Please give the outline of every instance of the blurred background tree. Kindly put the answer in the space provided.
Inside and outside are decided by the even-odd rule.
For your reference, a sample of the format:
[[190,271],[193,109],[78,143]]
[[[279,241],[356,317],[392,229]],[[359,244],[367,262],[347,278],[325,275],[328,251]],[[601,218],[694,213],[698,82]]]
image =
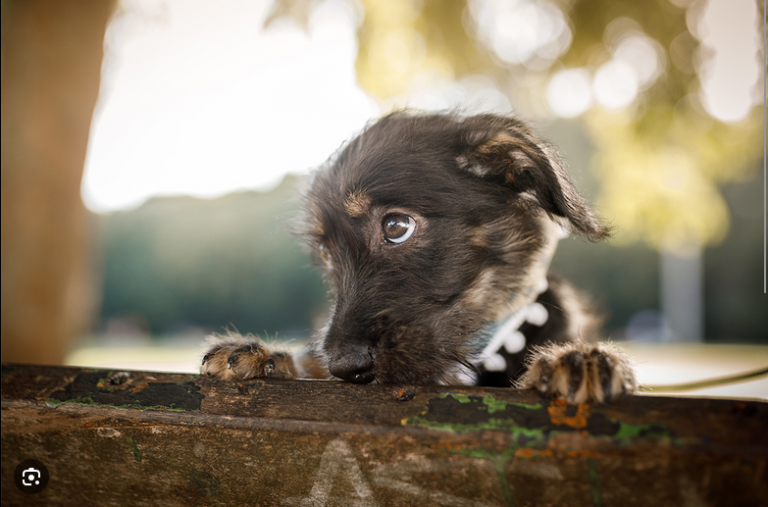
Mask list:
[[105,28],[116,6],[114,1],[88,0],[61,2],[2,0],[1,65],[2,92],[0,114],[2,124],[0,205],[2,226],[1,269],[2,307],[0,313],[3,360],[28,363],[41,362],[54,364],[63,362],[73,337],[88,331],[94,312],[88,246],[87,213],[80,196],[80,181],[86,156],[92,113],[98,97]]
[[289,175],[278,187],[268,192],[238,192],[213,200],[200,200],[183,196],[152,199],[136,210],[117,212],[97,218],[105,251],[103,318],[110,332],[135,331],[165,335],[179,334],[195,329],[220,331],[225,327],[273,338],[304,337],[311,331],[313,318],[324,308],[324,291],[317,274],[289,231],[296,209],[297,178]]

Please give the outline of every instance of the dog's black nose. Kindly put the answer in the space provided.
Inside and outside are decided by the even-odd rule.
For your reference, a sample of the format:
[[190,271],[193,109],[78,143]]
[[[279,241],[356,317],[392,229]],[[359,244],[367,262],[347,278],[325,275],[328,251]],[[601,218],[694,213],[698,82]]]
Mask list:
[[369,354],[348,353],[338,357],[332,358],[329,362],[329,369],[331,374],[348,382],[361,384],[370,383],[375,379],[372,360]]

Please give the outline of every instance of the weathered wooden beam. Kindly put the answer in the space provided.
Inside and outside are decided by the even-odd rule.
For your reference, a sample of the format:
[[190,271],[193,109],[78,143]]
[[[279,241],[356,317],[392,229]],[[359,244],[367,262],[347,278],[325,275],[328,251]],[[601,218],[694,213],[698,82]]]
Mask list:
[[[540,398],[536,393],[504,389],[467,387],[358,385],[337,382],[258,380],[237,385],[194,375],[130,372],[3,364],[2,369],[2,505],[362,505],[471,506],[504,505],[603,506],[768,505],[768,404],[758,401],[633,397],[608,405],[584,405],[573,407]],[[14,485],[13,472],[26,459],[40,460],[50,472],[50,482],[40,494],[25,494]]]

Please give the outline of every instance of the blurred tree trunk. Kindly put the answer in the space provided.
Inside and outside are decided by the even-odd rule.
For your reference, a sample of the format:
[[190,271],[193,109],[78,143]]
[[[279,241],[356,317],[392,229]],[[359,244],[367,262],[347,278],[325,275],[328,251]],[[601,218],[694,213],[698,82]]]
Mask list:
[[660,251],[660,272],[661,278],[660,283],[661,293],[660,297],[663,314],[667,324],[664,328],[662,341],[687,342],[701,342],[705,339],[703,331],[704,325],[703,248],[697,244],[689,244],[683,249],[671,248],[667,245],[663,245]]
[[2,0],[2,44],[1,151],[2,303],[2,361],[61,364],[73,336],[84,331],[90,316],[92,304],[89,276],[87,233],[87,215],[80,196],[80,187],[93,111],[98,96],[105,29],[116,4],[111,1]]

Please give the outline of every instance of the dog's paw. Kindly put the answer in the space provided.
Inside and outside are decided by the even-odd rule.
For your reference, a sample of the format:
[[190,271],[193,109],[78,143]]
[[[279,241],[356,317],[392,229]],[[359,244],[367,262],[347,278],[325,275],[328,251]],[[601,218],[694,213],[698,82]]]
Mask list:
[[293,378],[297,376],[292,356],[286,352],[273,350],[259,339],[251,335],[245,336],[233,333],[229,333],[225,335],[213,335],[207,338],[207,350],[202,359],[201,374],[237,381],[255,378]]
[[544,395],[565,397],[569,404],[610,401],[626,394],[631,394],[637,390],[637,383],[632,359],[618,347],[609,343],[597,343],[593,344],[578,342],[576,343],[552,344],[534,349],[528,363],[528,369],[516,384],[519,389],[535,388]]

